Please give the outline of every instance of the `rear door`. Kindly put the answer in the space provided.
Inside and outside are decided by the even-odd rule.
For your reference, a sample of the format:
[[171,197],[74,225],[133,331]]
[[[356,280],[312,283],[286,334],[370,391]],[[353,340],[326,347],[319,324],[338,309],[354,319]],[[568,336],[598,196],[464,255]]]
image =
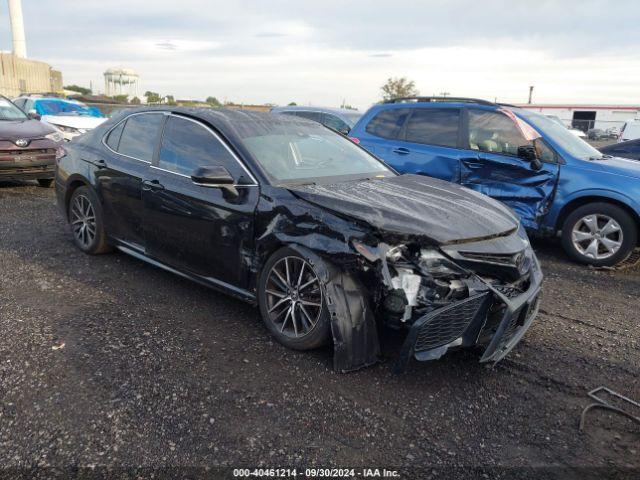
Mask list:
[[105,138],[105,157],[97,160],[99,168],[97,176],[98,180],[98,187],[101,191],[105,213],[106,229],[109,233],[120,240],[131,244],[139,250],[144,251],[142,181],[147,175],[159,137],[160,129],[164,115],[161,111],[132,115],[112,129]]
[[[462,119],[461,110],[457,108],[425,107],[421,108],[383,110],[371,120],[365,129],[370,135],[385,136],[388,140],[373,143],[374,153],[400,172],[426,175],[457,183],[460,177],[460,160],[467,153],[460,149]],[[369,136],[367,142],[371,141]]]
[[[557,154],[540,138],[532,140],[525,136],[525,129],[512,114],[508,115],[499,111],[469,108],[468,113],[468,126],[467,131],[469,149],[476,154],[467,156],[461,163],[460,183],[468,187],[501,201],[518,213],[525,227],[536,231],[542,218],[547,212],[553,199],[560,171]],[[531,163],[517,156],[518,146],[535,145],[539,157],[542,161],[542,168],[536,171],[532,167]]]
[[[252,248],[254,211],[258,201],[259,189],[255,180],[222,138],[207,126],[193,119],[171,114],[166,120],[158,154],[148,172],[143,190],[145,218],[144,232],[148,255],[166,264],[207,278],[211,281],[242,287],[247,282],[243,274],[247,271],[245,261]],[[197,185],[189,178],[196,167],[223,165],[235,179],[239,196],[232,197],[223,189]]]

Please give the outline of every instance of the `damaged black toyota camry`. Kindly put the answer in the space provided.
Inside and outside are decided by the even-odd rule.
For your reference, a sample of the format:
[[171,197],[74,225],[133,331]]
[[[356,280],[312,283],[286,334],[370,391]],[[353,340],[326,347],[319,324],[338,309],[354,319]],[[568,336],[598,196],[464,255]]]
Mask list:
[[73,142],[58,161],[56,179],[57,200],[77,246],[88,254],[104,253],[115,248],[157,266],[258,305],[266,327],[282,345],[296,349],[311,349],[333,341],[335,370],[348,371],[375,363],[380,355],[379,337],[393,328],[406,335],[396,366],[401,371],[410,359],[427,360],[440,358],[448,349],[483,346],[481,361],[500,361],[526,332],[537,313],[542,275],[526,235],[514,213],[500,203],[463,187],[423,176],[399,175],[365,150],[320,124],[296,117],[252,112],[181,108],[145,109],[124,112]]

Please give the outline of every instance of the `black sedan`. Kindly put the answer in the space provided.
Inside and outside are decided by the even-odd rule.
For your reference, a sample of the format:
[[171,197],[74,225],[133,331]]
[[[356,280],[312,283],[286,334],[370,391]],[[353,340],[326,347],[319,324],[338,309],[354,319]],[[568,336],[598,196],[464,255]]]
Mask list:
[[56,178],[57,202],[70,227],[77,247],[93,255],[117,249],[162,268],[258,305],[266,326],[279,342],[294,349],[311,349],[333,341],[335,370],[345,371],[376,363],[380,352],[379,335],[391,328],[407,333],[397,365],[401,370],[412,356],[422,361],[441,357],[450,348],[485,345],[482,361],[499,361],[514,347],[536,317],[542,273],[518,218],[500,202],[462,187],[424,176],[400,176],[369,153],[342,136],[317,123],[290,116],[238,111],[175,108],[126,111],[70,144],[66,155],[59,160]]

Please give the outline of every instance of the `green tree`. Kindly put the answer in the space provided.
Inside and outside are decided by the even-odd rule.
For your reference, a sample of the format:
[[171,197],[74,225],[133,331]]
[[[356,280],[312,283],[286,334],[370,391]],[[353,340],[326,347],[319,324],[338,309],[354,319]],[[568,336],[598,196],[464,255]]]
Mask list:
[[419,91],[415,88],[415,84],[413,81],[409,81],[405,76],[400,78],[389,78],[385,84],[381,88],[383,95],[383,101],[391,100],[396,98],[411,97],[419,95]]
[[128,95],[126,94],[122,94],[124,95],[116,95],[112,97],[115,102],[120,103],[127,103],[128,99]]
[[173,95],[167,95],[165,98],[166,104],[169,105],[176,105],[176,102]]
[[211,96],[210,96],[204,101],[208,104],[214,107],[218,108],[222,106],[221,102],[215,97]]
[[74,91],[79,93],[83,95],[88,95],[92,94],[92,90],[91,89],[73,84],[74,85],[69,85],[62,87],[66,90]]
[[146,91],[144,95],[147,99],[147,103],[153,104],[154,103],[160,103],[161,99],[160,95],[156,92],[148,91]]
[[291,102],[287,105],[290,106],[297,106],[297,103],[295,102]]
[[141,104],[141,100],[136,96],[131,99],[130,103],[135,105],[139,105]]

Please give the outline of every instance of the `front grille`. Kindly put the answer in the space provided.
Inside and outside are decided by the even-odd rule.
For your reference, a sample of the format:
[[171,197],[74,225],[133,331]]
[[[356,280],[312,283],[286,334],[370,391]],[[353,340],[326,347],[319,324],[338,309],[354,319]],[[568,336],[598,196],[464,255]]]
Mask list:
[[510,285],[493,285],[494,288],[508,298],[514,298],[522,294],[523,290],[517,287]]
[[430,350],[448,344],[461,337],[475,317],[488,294],[484,293],[467,299],[450,306],[437,311],[433,312],[434,316],[423,324],[419,329],[414,349],[416,352]]
[[0,161],[9,161],[13,162],[20,161],[22,162],[27,161],[39,161],[55,159],[56,149],[23,149],[21,150],[0,150]]

